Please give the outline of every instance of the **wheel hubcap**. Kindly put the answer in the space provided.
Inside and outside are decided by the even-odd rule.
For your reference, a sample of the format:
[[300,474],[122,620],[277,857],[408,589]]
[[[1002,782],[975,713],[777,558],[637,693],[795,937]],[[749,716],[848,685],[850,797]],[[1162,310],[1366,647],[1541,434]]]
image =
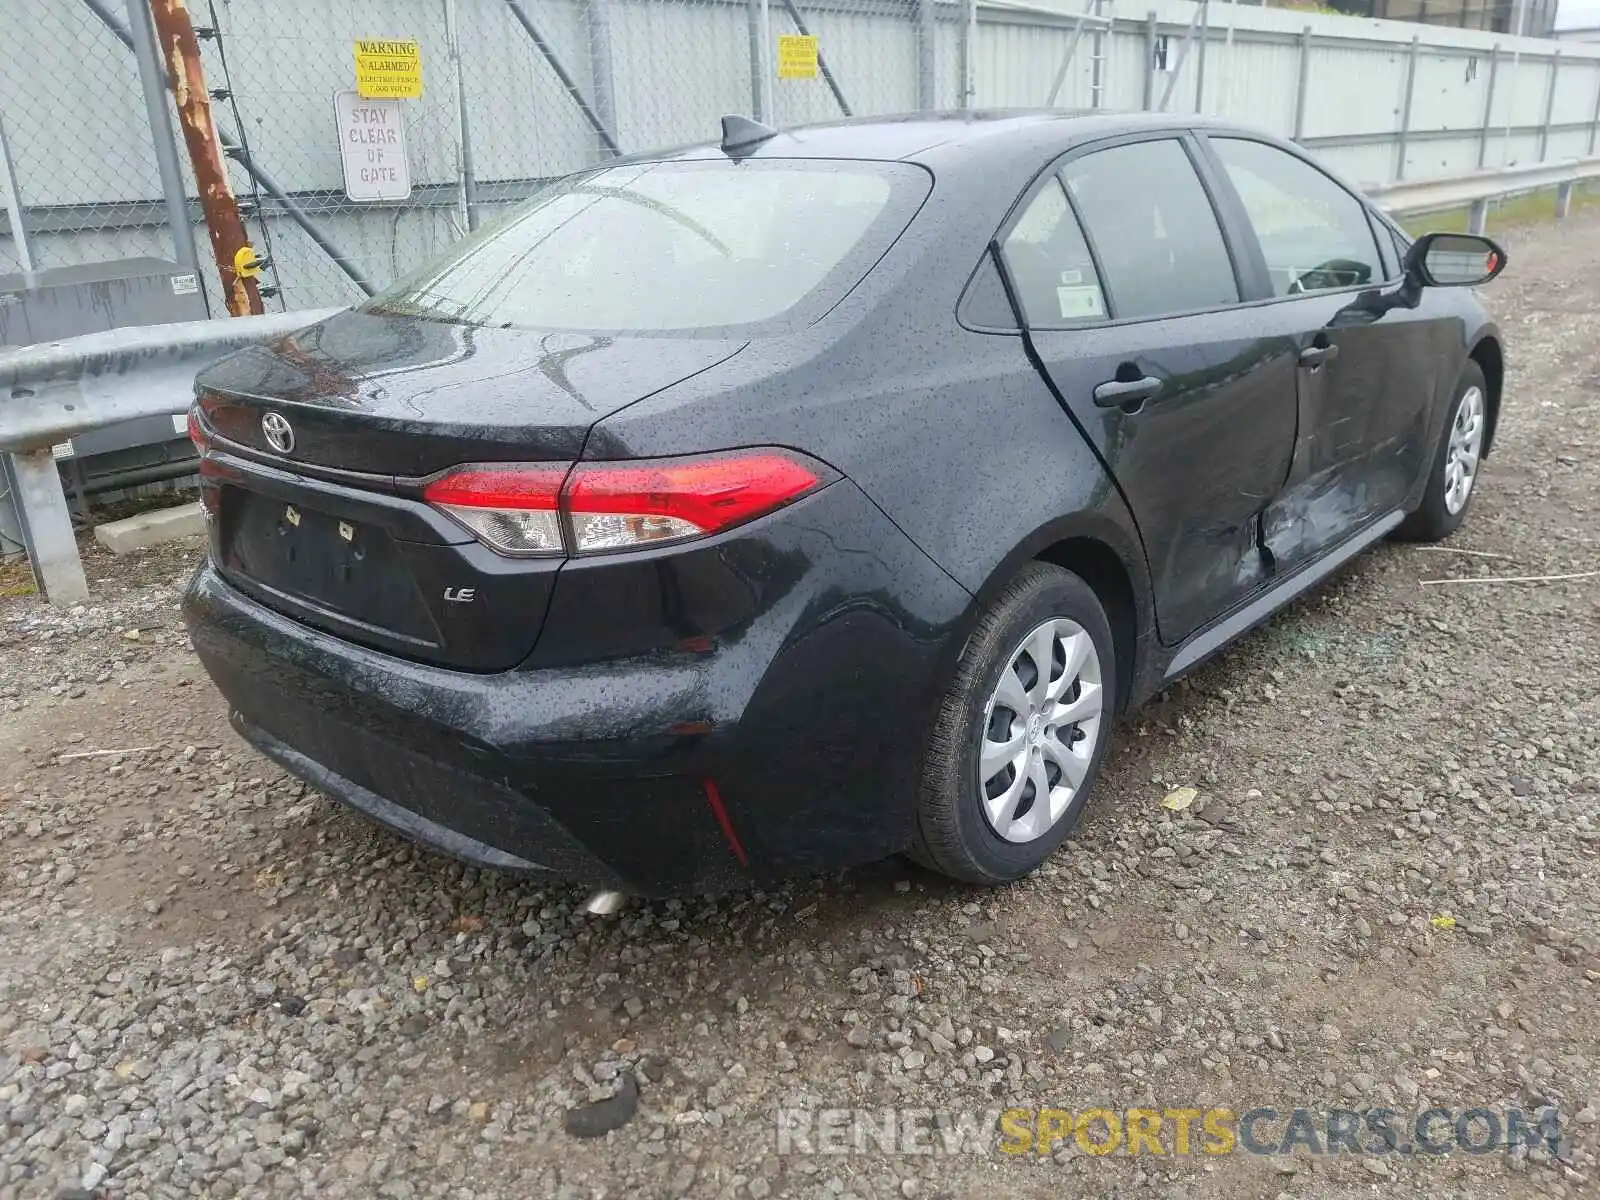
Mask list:
[[1463,510],[1474,484],[1479,464],[1485,421],[1483,394],[1479,388],[1471,387],[1462,395],[1450,428],[1444,478],[1444,506],[1452,516]]
[[999,837],[1014,843],[1027,843],[1046,834],[1067,810],[1082,785],[1097,742],[1103,711],[1101,666],[1092,640],[1080,624],[1060,617],[1040,624],[1014,649],[986,707],[979,753],[978,788],[980,805],[991,828]]

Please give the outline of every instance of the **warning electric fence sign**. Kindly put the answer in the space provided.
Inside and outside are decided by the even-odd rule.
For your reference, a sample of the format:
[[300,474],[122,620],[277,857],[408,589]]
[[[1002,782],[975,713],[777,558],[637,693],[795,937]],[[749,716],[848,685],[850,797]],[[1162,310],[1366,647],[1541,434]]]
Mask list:
[[357,40],[353,43],[357,91],[360,97],[367,99],[394,99],[417,98],[422,94],[421,56],[419,43],[413,40]]

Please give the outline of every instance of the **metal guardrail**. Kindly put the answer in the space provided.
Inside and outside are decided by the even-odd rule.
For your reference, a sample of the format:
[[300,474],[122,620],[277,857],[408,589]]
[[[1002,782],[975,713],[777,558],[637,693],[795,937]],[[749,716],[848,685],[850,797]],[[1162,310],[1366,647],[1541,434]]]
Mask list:
[[328,318],[337,308],[107,330],[60,341],[0,351],[0,451],[15,452],[45,448],[80,433],[124,420],[183,412],[190,404],[194,377],[200,366],[240,347],[273,339]]
[[[0,442],[31,562],[42,592],[54,603],[71,604],[86,600],[88,592],[51,446],[72,436],[127,420],[180,413],[189,406],[196,370],[214,358],[243,346],[272,339],[327,318],[338,310],[329,309],[105,331],[68,340],[0,352]],[[1392,212],[1417,213],[1469,207],[1471,229],[1482,233],[1490,200],[1552,188],[1556,189],[1556,216],[1567,216],[1575,184],[1600,177],[1600,159],[1574,160],[1367,187],[1367,194]]]
[[1471,173],[1436,179],[1366,186],[1365,192],[1390,212],[1419,214],[1468,207],[1470,232],[1484,233],[1489,201],[1555,188],[1555,216],[1564,218],[1570,210],[1572,191],[1579,182],[1600,178],[1600,158],[1547,162]]
[[182,413],[191,403],[195,375],[201,366],[235,349],[275,338],[318,322],[339,310],[329,309],[112,330],[0,352],[0,446],[27,552],[40,590],[55,604],[74,604],[88,599],[88,590],[52,446],[79,434],[126,421]]

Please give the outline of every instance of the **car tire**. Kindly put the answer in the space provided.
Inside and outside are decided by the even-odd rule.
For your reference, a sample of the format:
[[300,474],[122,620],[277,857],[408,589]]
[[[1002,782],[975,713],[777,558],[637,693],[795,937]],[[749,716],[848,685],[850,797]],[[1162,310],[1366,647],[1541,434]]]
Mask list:
[[[959,658],[951,684],[938,712],[925,758],[912,856],[924,865],[959,881],[992,886],[1017,879],[1036,869],[1070,833],[1092,791],[1107,745],[1116,704],[1116,664],[1109,624],[1096,594],[1081,578],[1056,566],[1031,562],[982,613]],[[1047,647],[1052,662],[1042,690],[1035,663]]]
[[[1423,498],[1418,508],[1396,530],[1397,539],[1420,542],[1437,542],[1449,536],[1464,522],[1481,469],[1489,416],[1487,383],[1478,363],[1468,360],[1458,381],[1437,446]],[[1462,453],[1470,449],[1475,456],[1462,486]]]

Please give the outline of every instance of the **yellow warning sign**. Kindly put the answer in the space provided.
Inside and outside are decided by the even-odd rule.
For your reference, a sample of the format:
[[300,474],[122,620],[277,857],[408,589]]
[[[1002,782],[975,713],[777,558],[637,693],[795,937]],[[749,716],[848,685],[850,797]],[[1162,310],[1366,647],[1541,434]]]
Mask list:
[[353,44],[357,91],[360,97],[371,99],[418,98],[422,93],[420,44],[413,40],[356,40]]
[[795,35],[780,35],[778,39],[778,77],[782,79],[815,79],[818,75],[818,40],[815,36]]

